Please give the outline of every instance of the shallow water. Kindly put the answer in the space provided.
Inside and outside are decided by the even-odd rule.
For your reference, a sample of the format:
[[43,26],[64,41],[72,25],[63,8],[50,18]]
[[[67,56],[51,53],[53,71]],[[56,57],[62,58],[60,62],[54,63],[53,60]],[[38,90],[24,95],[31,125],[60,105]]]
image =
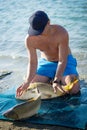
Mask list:
[[[7,76],[1,80],[0,81],[0,91],[2,91],[7,88],[14,86],[19,86],[23,81],[26,74],[27,68],[27,61],[28,63],[26,49],[24,44],[24,40],[27,33],[28,27],[29,27],[28,22],[29,17],[34,11],[38,10],[42,10],[46,11],[49,16],[50,19],[52,24],[59,24],[65,27],[69,33],[70,39],[70,46],[72,50],[73,55],[77,58],[78,64],[78,68],[77,68],[81,79],[84,79],[84,82],[87,82],[87,33],[87,1],[79,0],[80,1],[74,0],[73,1],[69,0],[64,1],[62,0],[48,0],[50,1],[44,0],[39,0],[41,1],[33,0],[9,0],[0,0],[0,72],[6,71],[8,72],[12,71],[13,72],[11,75]],[[38,56],[40,56],[39,52],[38,51]]]

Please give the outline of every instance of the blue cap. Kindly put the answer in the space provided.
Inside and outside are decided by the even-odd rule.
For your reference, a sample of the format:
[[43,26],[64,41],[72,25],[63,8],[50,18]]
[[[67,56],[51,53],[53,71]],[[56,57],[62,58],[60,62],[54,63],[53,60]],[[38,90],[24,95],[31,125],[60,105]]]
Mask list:
[[28,33],[30,36],[39,35],[42,33],[46,25],[49,20],[48,16],[47,15],[44,11],[38,11],[34,13],[29,19],[30,26],[28,32]]

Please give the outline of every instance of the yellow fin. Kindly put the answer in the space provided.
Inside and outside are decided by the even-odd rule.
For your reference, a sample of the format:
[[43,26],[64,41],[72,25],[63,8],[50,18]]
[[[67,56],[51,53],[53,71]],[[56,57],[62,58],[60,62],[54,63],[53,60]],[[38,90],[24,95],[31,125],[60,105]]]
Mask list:
[[78,82],[78,80],[77,78],[74,82],[67,84],[69,85],[64,86],[64,89],[67,90],[71,90],[74,84]]
[[28,102],[31,102],[36,100],[40,97],[42,96],[39,94],[38,95],[28,100]]
[[29,88],[28,86],[27,90],[32,89],[38,88],[37,87],[37,83],[30,83]]

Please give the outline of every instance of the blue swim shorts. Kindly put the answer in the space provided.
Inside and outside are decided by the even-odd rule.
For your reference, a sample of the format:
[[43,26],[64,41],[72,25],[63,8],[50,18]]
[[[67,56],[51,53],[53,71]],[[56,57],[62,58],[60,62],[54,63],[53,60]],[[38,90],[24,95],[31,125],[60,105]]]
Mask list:
[[[36,74],[48,77],[53,79],[55,76],[56,71],[58,64],[58,62],[53,62],[45,60],[47,59],[41,58],[40,58],[38,62],[38,66]],[[65,70],[63,74],[63,76],[74,74],[78,76],[78,73],[76,69],[77,65],[77,61],[76,60],[72,55],[68,55],[67,60],[67,64]]]

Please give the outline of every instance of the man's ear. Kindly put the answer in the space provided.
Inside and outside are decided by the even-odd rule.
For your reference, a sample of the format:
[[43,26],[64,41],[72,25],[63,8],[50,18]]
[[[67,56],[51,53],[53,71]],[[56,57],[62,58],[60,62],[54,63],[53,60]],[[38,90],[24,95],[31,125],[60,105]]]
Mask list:
[[50,20],[46,23],[49,25],[50,25]]

